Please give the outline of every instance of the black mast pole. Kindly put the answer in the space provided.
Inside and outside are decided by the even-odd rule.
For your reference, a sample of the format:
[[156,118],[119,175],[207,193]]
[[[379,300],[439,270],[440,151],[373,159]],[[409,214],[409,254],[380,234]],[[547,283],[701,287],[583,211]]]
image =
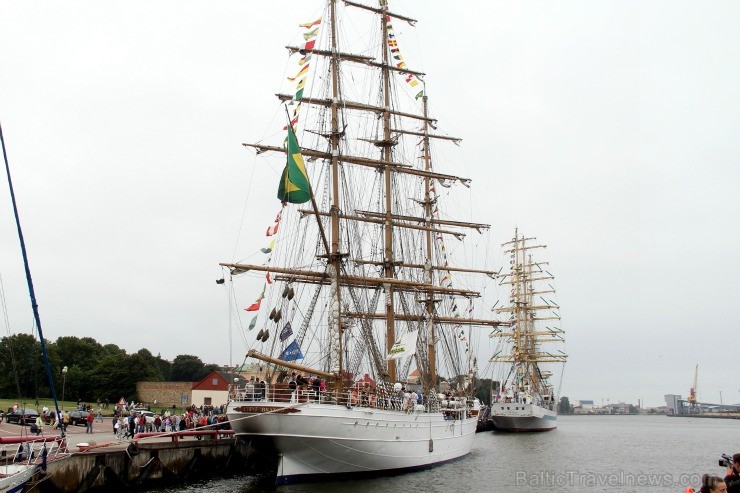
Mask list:
[[16,201],[10,173],[6,149],[1,124],[0,126],[0,141],[2,148],[11,199],[23,258],[26,276],[33,313],[40,341],[41,348],[55,408],[56,418],[60,424],[61,436],[65,437],[65,432],[60,413],[55,389],[44,338],[32,279],[24,240]]

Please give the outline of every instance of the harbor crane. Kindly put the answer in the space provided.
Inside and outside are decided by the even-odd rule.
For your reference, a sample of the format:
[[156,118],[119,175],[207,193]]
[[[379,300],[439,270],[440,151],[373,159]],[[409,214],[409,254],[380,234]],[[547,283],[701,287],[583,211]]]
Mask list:
[[694,378],[693,385],[690,389],[689,394],[688,401],[691,407],[693,408],[696,406],[697,402],[698,378],[698,363],[695,368]]

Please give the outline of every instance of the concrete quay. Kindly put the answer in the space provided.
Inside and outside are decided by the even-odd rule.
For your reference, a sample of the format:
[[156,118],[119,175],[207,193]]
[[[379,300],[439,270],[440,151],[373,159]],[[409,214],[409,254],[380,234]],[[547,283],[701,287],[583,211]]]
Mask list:
[[[94,434],[86,434],[83,426],[69,426],[67,432],[69,457],[48,462],[46,473],[39,472],[26,489],[42,493],[64,493],[94,491],[127,491],[187,481],[196,478],[214,477],[235,472],[246,472],[250,466],[248,459],[252,451],[249,445],[234,438],[204,437],[200,440],[193,436],[181,437],[175,441],[170,437],[150,437],[118,441],[112,431],[111,418],[106,418],[102,423],[96,422],[93,426]],[[22,428],[15,424],[1,423],[0,436],[7,437],[20,435]],[[55,436],[50,428],[45,426],[44,435]]]

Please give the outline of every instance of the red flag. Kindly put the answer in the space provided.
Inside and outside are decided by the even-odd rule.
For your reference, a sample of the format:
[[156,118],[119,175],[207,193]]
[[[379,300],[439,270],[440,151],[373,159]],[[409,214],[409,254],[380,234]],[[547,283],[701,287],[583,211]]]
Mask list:
[[272,236],[276,234],[278,230],[278,224],[273,225],[275,226],[268,227],[266,232],[266,236]]
[[249,312],[252,311],[257,311],[260,309],[262,298],[261,298],[255,302],[247,308],[245,310]]
[[267,272],[266,274],[266,278],[267,284],[272,284],[272,281],[270,277],[270,272]]
[[[295,127],[297,124],[299,116],[297,114],[291,122],[290,121],[291,126]],[[283,130],[287,130],[288,128],[287,124],[286,126],[283,127]]]

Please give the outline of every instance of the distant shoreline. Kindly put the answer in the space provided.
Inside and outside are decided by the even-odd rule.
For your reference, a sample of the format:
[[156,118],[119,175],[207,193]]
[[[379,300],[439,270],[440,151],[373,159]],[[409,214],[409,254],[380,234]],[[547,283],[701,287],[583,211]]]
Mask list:
[[740,413],[710,413],[706,414],[667,414],[667,416],[674,417],[699,418],[722,419],[740,419]]
[[572,416],[576,417],[595,416],[659,416],[693,418],[722,419],[740,419],[740,413],[722,413],[692,414],[674,414],[656,413],[652,414],[648,413],[636,413],[614,414],[606,414],[586,413],[580,414],[560,414],[557,416]]

